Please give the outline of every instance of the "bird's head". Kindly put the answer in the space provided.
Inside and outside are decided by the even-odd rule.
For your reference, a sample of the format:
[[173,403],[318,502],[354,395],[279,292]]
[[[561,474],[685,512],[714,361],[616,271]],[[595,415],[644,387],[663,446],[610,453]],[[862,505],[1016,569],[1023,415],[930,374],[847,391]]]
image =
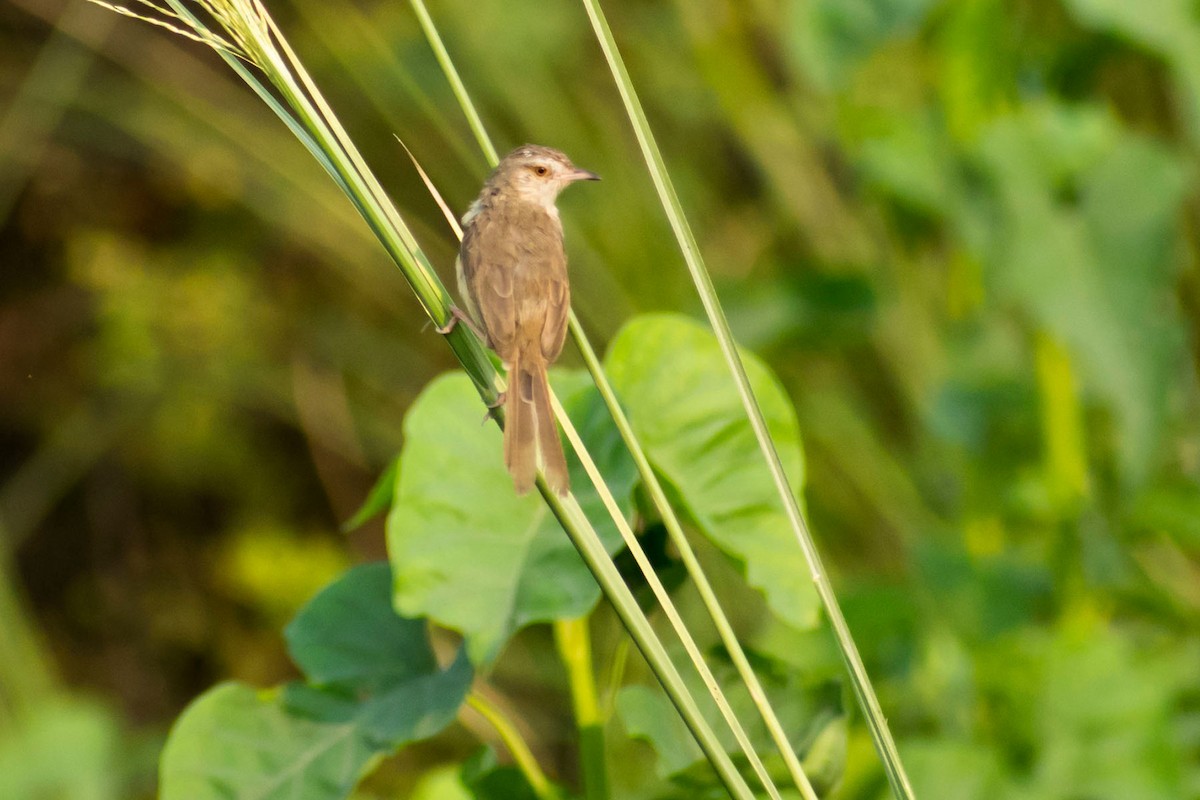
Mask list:
[[563,152],[551,148],[535,145],[524,145],[511,152],[501,160],[490,181],[503,192],[512,194],[525,201],[552,208],[559,193],[571,183],[581,180],[600,180],[599,176],[589,171],[577,168]]

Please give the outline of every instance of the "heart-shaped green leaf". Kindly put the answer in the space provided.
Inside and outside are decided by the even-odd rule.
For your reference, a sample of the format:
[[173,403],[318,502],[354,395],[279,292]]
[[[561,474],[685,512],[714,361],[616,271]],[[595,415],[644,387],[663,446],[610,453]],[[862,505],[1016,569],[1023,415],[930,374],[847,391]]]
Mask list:
[[435,735],[453,721],[472,681],[472,671],[464,655],[443,671],[430,650],[424,621],[399,618],[392,609],[390,571],[386,563],[355,567],[316,596],[298,615],[286,632],[290,650],[309,681],[262,693],[240,684],[226,684],[209,691],[186,710],[170,734],[160,765],[163,800],[202,800],[227,797],[332,799],[345,797],[376,759],[408,743]]
[[[517,496],[503,463],[500,431],[493,424],[480,425],[482,407],[467,377],[456,373],[434,380],[414,403],[404,421],[405,438],[393,507],[388,519],[389,554],[393,566],[396,607],[407,615],[428,617],[463,634],[470,659],[476,664],[492,660],[515,630],[532,623],[582,615],[599,599],[599,587],[539,495]],[[587,377],[581,372],[556,372],[551,378],[555,390],[619,502],[628,502],[633,484],[633,466]],[[619,546],[620,538],[574,456],[568,453],[573,490],[611,553]]]
[[261,800],[289,800],[300,796],[312,800],[343,798],[351,791],[379,750],[354,723],[330,723],[305,718],[288,710],[276,692],[260,692],[241,684],[223,684],[204,694],[185,711],[171,731],[160,763],[160,789],[162,800],[222,800],[233,797]]
[[[744,564],[748,583],[764,593],[771,610],[794,625],[806,628],[816,623],[818,603],[806,565],[715,337],[706,329],[685,318],[673,315],[647,315],[630,322],[613,341],[605,360],[608,373],[629,413],[630,421],[656,470],[672,484],[693,521],[719,548]],[[743,353],[747,373],[792,486],[798,491],[803,482],[803,461],[798,423],[790,401],[770,370],[754,355]]]
[[437,671],[437,664],[426,640],[426,621],[418,619],[407,619],[397,615],[391,606],[391,570],[386,562],[357,566],[319,593],[299,612],[285,630],[289,652],[310,683],[318,685],[344,685],[356,691],[380,691]]

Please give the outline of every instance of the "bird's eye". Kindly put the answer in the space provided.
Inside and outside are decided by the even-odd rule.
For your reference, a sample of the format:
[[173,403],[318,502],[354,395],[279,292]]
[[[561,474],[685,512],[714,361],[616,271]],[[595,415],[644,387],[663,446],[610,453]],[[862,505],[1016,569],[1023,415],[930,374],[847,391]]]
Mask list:
[[548,171],[547,167],[539,165],[539,166],[535,167],[535,173],[539,176],[545,176]]

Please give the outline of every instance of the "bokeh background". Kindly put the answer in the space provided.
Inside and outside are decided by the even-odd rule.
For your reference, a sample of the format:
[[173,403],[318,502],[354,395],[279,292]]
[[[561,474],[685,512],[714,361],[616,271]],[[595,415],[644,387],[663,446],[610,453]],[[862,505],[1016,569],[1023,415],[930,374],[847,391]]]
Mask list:
[[[1200,798],[1200,419],[1198,415],[1200,10],[1187,0],[610,0],[607,11],[740,340],[773,364],[798,408],[808,459],[810,517],[910,768],[937,798]],[[292,676],[278,632],[296,608],[348,564],[383,556],[381,523],[339,532],[401,444],[400,419],[414,395],[454,361],[354,211],[293,137],[206,48],[75,0],[4,0],[0,5],[0,782],[5,798],[152,798],[156,757],[169,723],[202,690],[226,677],[266,686]],[[558,146],[605,180],[563,196],[577,311],[598,343],[639,310],[699,310],[582,7],[572,2],[431,0],[429,7],[501,150],[530,141]],[[487,169],[406,2],[271,0],[270,8],[449,283],[455,241],[393,136],[409,145],[457,212],[471,201]],[[527,686],[509,677],[551,772],[571,772],[560,734],[570,704],[534,669]],[[845,798],[880,797],[880,778],[861,731],[852,734]]]

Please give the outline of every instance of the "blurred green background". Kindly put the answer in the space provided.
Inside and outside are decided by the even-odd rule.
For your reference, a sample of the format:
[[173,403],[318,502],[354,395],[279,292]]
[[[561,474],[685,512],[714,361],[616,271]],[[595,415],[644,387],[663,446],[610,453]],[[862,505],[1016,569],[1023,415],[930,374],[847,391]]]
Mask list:
[[[1200,190],[1200,8],[1186,0],[610,0],[606,7],[740,341],[764,356],[781,375],[799,413],[808,459],[810,518],[910,769],[928,798],[1200,798],[1200,340]],[[0,798],[151,798],[157,753],[168,725],[191,698],[224,677],[266,685],[292,676],[278,632],[296,608],[349,563],[383,557],[382,524],[338,533],[400,445],[400,418],[417,391],[454,361],[355,212],[292,136],[206,48],[74,0],[7,0],[0,4]],[[431,0],[430,9],[501,150],[529,141],[560,147],[605,182],[563,196],[576,311],[599,343],[639,310],[700,312],[582,7],[572,2]],[[474,197],[487,169],[406,2],[278,1],[268,5],[449,283],[455,242],[392,134],[408,143],[457,213]],[[496,679],[529,722],[536,751],[551,772],[570,776],[574,755],[561,745],[570,709],[560,680],[524,666]],[[857,722],[841,798],[879,798],[884,784]],[[395,770],[401,785],[441,755],[423,751]]]

